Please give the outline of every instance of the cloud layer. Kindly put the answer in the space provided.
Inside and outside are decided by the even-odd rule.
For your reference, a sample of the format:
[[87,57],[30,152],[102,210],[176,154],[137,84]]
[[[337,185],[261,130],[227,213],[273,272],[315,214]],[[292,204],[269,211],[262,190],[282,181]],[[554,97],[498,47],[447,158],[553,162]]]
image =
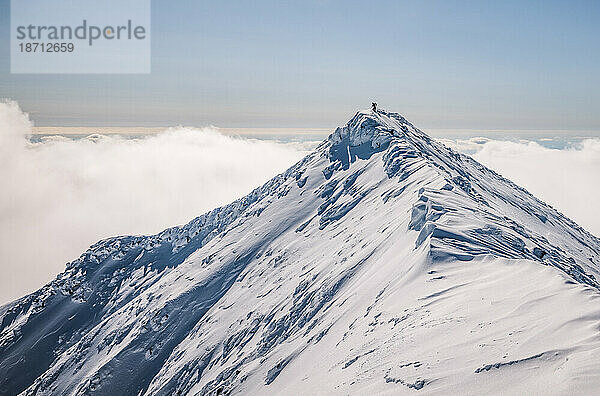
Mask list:
[[0,103],[0,179],[2,184],[0,202],[0,304],[35,290],[63,270],[65,263],[77,257],[90,245],[100,239],[114,235],[155,233],[173,225],[182,224],[207,211],[244,195],[276,174],[284,170],[306,154],[305,147],[266,141],[241,139],[223,135],[210,128],[201,129],[175,128],[156,135],[134,139],[97,135],[78,140],[54,137],[33,145],[27,138],[31,131],[31,123],[15,103]]

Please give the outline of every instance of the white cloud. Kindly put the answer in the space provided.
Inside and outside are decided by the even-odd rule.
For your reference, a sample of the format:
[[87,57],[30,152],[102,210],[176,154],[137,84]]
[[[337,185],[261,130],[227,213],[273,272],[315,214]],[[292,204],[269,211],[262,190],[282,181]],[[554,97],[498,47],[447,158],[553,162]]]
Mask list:
[[600,236],[600,205],[597,200],[600,195],[600,139],[592,138],[583,140],[564,149],[554,149],[545,147],[535,142],[522,140],[517,142],[496,140],[485,138],[464,139],[451,143],[454,148],[472,155],[475,159],[525,188],[534,195],[557,209],[596,236]]
[[169,226],[182,224],[207,211],[244,195],[276,174],[284,170],[305,155],[305,147],[266,141],[240,139],[223,135],[210,128],[201,129],[175,128],[153,136],[134,139],[98,135],[79,140],[53,138],[37,144],[29,143],[26,137],[31,133],[31,123],[15,103],[0,103],[0,265],[0,304],[36,289],[62,271],[65,263],[77,257],[91,244],[102,238],[115,235],[156,233]]

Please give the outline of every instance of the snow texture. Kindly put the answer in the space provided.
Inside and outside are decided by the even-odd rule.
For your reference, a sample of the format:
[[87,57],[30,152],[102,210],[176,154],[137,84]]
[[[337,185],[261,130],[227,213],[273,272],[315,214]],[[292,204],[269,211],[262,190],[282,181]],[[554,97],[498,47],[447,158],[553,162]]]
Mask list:
[[153,236],[123,236],[100,241],[67,266],[66,271],[40,290],[0,308],[0,394],[149,394],[306,394],[425,393],[588,394],[600,389],[600,322],[599,287],[600,241],[548,205],[490,169],[428,137],[399,114],[380,111],[359,111],[344,127],[336,129],[312,154],[243,198]]

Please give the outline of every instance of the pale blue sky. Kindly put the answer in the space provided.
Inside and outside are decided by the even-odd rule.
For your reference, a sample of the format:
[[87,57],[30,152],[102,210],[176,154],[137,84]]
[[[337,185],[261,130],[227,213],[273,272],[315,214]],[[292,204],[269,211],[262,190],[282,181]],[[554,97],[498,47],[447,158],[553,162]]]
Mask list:
[[0,96],[17,100],[38,125],[216,125],[226,127],[331,127],[344,122],[356,109],[368,107],[372,99],[383,107],[398,111],[423,128],[550,129],[577,129],[600,130],[600,1],[310,1],[152,1],[152,74],[144,75],[9,75],[9,0],[0,0]]

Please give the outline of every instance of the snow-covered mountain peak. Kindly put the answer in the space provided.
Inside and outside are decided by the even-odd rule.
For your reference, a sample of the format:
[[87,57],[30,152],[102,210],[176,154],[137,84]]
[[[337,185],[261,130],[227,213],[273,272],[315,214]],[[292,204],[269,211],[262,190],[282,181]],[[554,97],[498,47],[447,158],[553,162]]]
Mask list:
[[365,110],[361,110],[352,117],[344,127],[339,127],[327,139],[334,145],[344,142],[352,146],[359,146],[371,141],[372,148],[378,148],[385,143],[390,141],[392,136],[400,136],[408,131],[408,128],[414,128],[401,114],[388,112],[381,110],[375,111]]
[[[502,388],[526,394],[532,381],[539,381],[552,390],[594,389],[600,379],[588,369],[598,365],[600,313],[593,303],[598,297],[600,241],[554,209],[486,167],[428,137],[398,113],[359,111],[345,126],[335,130],[313,153],[244,197],[156,235],[115,237],[96,243],[47,286],[0,309],[0,394],[215,394],[412,392],[421,389],[441,394],[469,392],[479,394]],[[535,378],[525,378],[522,370],[536,370]]]

